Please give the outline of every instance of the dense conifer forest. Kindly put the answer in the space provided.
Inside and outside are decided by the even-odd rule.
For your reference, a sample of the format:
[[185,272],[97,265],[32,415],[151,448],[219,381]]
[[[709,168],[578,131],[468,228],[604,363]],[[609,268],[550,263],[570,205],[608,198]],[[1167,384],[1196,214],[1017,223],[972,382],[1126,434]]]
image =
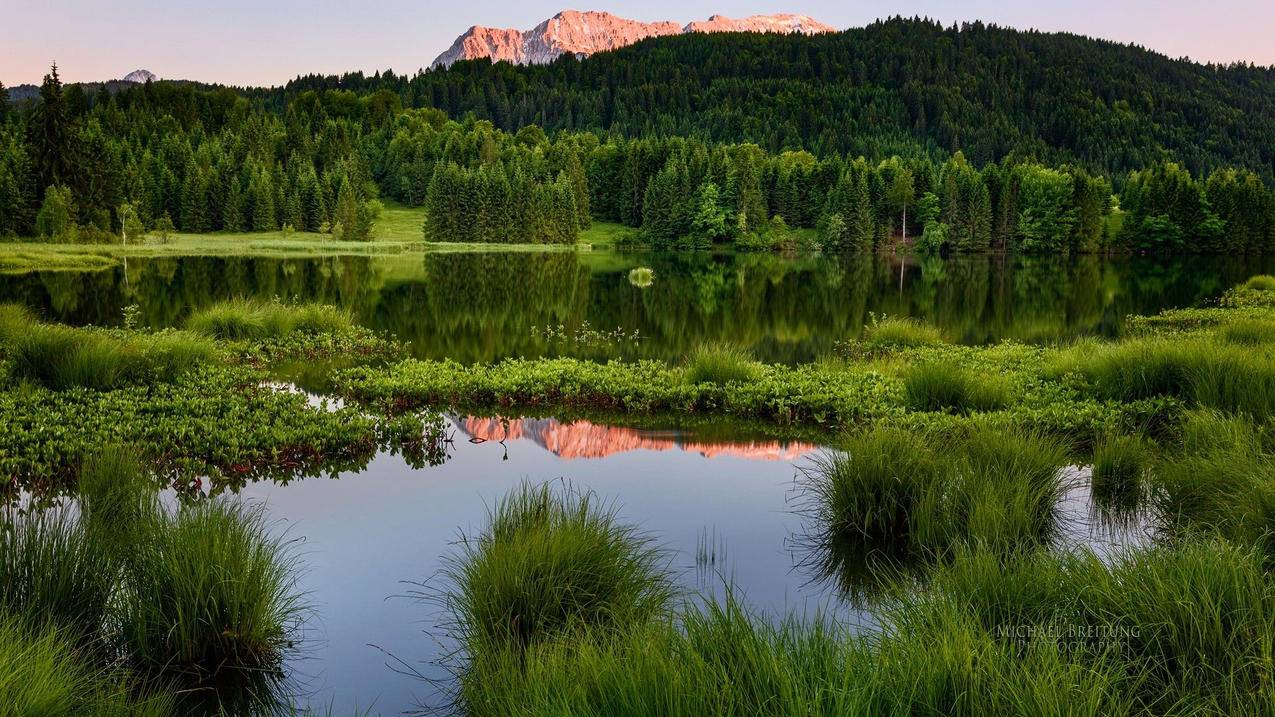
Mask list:
[[157,82],[115,92],[62,84],[53,67],[36,100],[11,104],[0,89],[0,236],[91,242],[150,232],[324,231],[345,239],[371,239],[381,198],[425,208],[424,238],[439,241],[570,243],[595,219],[642,229],[632,240],[656,248],[700,249],[727,244],[742,248],[868,249],[906,239],[926,250],[1062,253],[1118,250],[1233,253],[1275,249],[1275,199],[1269,186],[1275,155],[1275,72],[1268,68],[1203,66],[1130,47],[1068,35],[1021,32],[976,24],[948,29],[927,21],[896,19],[829,36],[693,35],[646,41],[624,50],[530,68],[471,61],[409,77],[387,74],[300,78],[278,89],[252,90]]

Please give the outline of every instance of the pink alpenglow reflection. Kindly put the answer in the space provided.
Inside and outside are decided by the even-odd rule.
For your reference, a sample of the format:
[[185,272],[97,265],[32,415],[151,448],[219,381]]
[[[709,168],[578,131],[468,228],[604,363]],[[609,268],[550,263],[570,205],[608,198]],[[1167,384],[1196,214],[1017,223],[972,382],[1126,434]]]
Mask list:
[[626,427],[602,425],[583,420],[566,423],[553,419],[509,419],[468,417],[457,423],[468,437],[487,441],[530,440],[558,457],[566,459],[601,458],[619,453],[638,450],[694,452],[706,457],[732,457],[770,461],[792,461],[820,448],[815,444],[792,441],[765,440],[747,441],[724,441],[684,440],[675,433],[647,431]]

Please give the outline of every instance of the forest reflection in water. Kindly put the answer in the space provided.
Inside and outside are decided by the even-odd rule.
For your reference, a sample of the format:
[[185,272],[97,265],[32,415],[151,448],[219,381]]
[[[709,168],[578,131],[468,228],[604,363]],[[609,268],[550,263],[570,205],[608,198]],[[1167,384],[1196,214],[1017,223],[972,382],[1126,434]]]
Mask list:
[[[332,303],[350,309],[362,324],[397,335],[421,358],[482,362],[513,356],[569,356],[679,359],[702,342],[723,342],[743,346],[763,361],[797,363],[825,356],[838,341],[856,337],[875,315],[919,317],[939,327],[950,340],[973,345],[1014,339],[1042,343],[1086,335],[1119,335],[1124,316],[1205,302],[1253,274],[1271,270],[1275,259],[1260,257],[1101,257],[1039,258],[999,255],[920,259],[891,256],[782,257],[768,254],[617,254],[606,252],[508,253],[485,252],[299,259],[199,257],[132,259],[124,266],[93,272],[50,271],[0,277],[0,302],[24,302],[50,319],[76,324],[115,325],[122,321],[124,306],[138,305],[142,324],[158,327],[179,325],[191,311],[225,298],[252,297]],[[653,280],[632,281],[631,270],[650,267]]]

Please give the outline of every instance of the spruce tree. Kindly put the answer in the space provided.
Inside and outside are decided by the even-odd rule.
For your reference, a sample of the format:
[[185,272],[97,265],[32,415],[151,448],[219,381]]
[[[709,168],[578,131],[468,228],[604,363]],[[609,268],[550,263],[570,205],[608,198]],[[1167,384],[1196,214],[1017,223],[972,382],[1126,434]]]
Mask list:
[[75,161],[74,157],[73,130],[56,65],[53,65],[49,74],[45,75],[40,91],[40,101],[36,106],[33,118],[29,125],[29,141],[31,145],[38,190],[43,192],[44,188],[56,184],[67,184],[73,178]]

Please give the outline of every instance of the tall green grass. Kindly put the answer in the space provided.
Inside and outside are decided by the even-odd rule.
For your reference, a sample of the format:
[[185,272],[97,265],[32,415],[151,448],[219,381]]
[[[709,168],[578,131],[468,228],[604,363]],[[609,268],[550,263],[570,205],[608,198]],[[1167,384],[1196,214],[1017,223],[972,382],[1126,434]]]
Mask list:
[[130,660],[141,672],[196,692],[216,689],[217,699],[259,701],[278,698],[273,689],[283,677],[279,669],[307,609],[298,584],[298,565],[291,541],[272,535],[262,509],[231,501],[208,500],[171,513],[160,513],[131,550],[121,592],[118,618],[121,643]]
[[1006,556],[980,551],[966,553],[933,574],[929,590],[907,595],[889,611],[888,619],[901,633],[918,635],[923,642],[936,642],[955,629],[972,627],[1006,645],[1022,649],[1051,644],[1066,649],[1069,660],[1117,678],[1113,687],[1130,695],[1135,711],[1156,714],[1202,713],[1219,714],[1250,713],[1251,705],[1269,703],[1275,683],[1271,657],[1275,644],[1275,593],[1270,589],[1261,553],[1226,542],[1190,542],[1176,547],[1127,552],[1110,563],[1090,553],[1053,554],[1044,551]]
[[1241,285],[1241,288],[1265,292],[1275,291],[1275,276],[1265,275],[1256,275],[1249,278],[1245,283]]
[[974,372],[953,363],[928,362],[909,367],[903,374],[904,397],[907,406],[914,411],[952,411],[963,413],[1003,409],[1009,405],[1013,396],[1012,387],[1004,377]]
[[1151,337],[1093,346],[1085,351],[1073,351],[1060,358],[1051,371],[1056,374],[1074,371],[1086,376],[1100,397],[1128,402],[1158,396],[1174,396],[1199,406],[1266,417],[1275,409],[1275,362],[1242,346],[1221,344],[1199,339],[1163,338]]
[[214,360],[217,354],[216,347],[207,339],[184,332],[166,332],[152,335],[118,336],[104,332],[55,325],[31,324],[8,343],[9,371],[13,379],[32,381],[56,390],[63,390],[80,387],[98,390],[110,390],[134,383],[170,382],[190,369]]
[[1155,456],[1155,447],[1139,435],[1120,435],[1105,439],[1095,447],[1091,476],[1091,490],[1095,502],[1106,508],[1122,512],[1128,512],[1136,509],[1147,490],[1147,477]]
[[846,439],[842,450],[824,455],[800,472],[802,502],[814,525],[810,548],[815,563],[828,577],[853,566],[845,561],[867,554],[902,561],[940,556],[960,546],[973,543],[1004,549],[1047,542],[1057,529],[1057,508],[1065,488],[1060,471],[1067,461],[1066,447],[1052,439],[1029,433],[979,429],[960,439],[948,439],[940,446],[924,434],[888,428],[879,428]]
[[1217,334],[1223,342],[1245,346],[1259,346],[1275,342],[1275,321],[1252,318],[1247,318],[1228,322],[1219,328]]
[[11,506],[0,515],[0,614],[17,615],[32,623],[51,624],[80,641],[90,641],[100,635],[104,627],[115,580],[114,562],[99,543],[88,539],[87,533],[73,511],[60,507],[40,511],[22,512]]
[[172,700],[164,696],[141,696],[119,676],[90,666],[80,648],[51,626],[36,627],[0,614],[0,715],[10,717],[164,717],[175,713]]
[[25,306],[14,304],[0,304],[0,356],[5,353],[5,346],[26,332],[29,327],[36,323],[36,319]]
[[884,317],[865,327],[862,341],[872,347],[882,349],[911,348],[935,345],[944,343],[943,337],[937,328],[914,319],[908,318]]
[[1155,498],[1157,511],[1165,534],[1178,535],[1199,532],[1215,533],[1242,544],[1263,546],[1269,556],[1275,561],[1275,480],[1275,458],[1267,454],[1250,450],[1215,449],[1166,461],[1157,471]]
[[490,512],[488,530],[476,538],[463,541],[459,553],[449,559],[446,573],[455,591],[446,598],[457,617],[457,632],[469,644],[506,644],[522,646],[577,625],[620,624],[648,619],[666,612],[674,593],[669,580],[663,573],[668,557],[633,527],[620,522],[614,507],[602,504],[595,495],[566,486],[558,490],[548,484],[540,486],[525,485],[498,501]]
[[734,346],[722,344],[710,344],[697,347],[688,358],[685,373],[685,381],[690,384],[698,384],[705,383],[719,385],[753,382],[760,377],[763,368],[744,349]]
[[312,304],[288,304],[283,302],[237,299],[219,303],[195,312],[187,320],[187,328],[197,333],[223,340],[256,340],[281,337],[294,332],[317,334],[324,333],[339,333],[350,330],[355,324],[349,312],[330,305]]
[[[1261,714],[1275,696],[1275,600],[1261,552],[1222,541],[1189,541],[1101,558],[1089,552],[1060,552],[1044,547],[989,551],[986,541],[957,546],[933,571],[922,590],[909,583],[885,596],[877,630],[858,636],[825,619],[772,622],[747,613],[729,589],[724,599],[685,604],[679,613],[657,612],[654,618],[561,621],[532,641],[486,640],[462,673],[458,708],[468,715],[760,715],[931,714],[954,715],[1025,714],[1076,715]],[[1001,480],[1012,473],[1028,483],[1050,482],[1056,451],[1021,435],[1004,446],[987,444],[988,434],[975,446],[958,449],[966,469]],[[889,468],[925,448],[897,434],[864,441],[880,460],[878,481],[890,481]],[[458,592],[452,607],[465,612],[467,600],[499,615],[513,614],[525,591]],[[557,511],[542,501],[528,501],[526,488],[509,499],[523,506],[507,524],[510,539]],[[527,561],[509,572],[525,583],[540,583],[545,561]],[[492,610],[492,595],[504,596],[506,610]]]

